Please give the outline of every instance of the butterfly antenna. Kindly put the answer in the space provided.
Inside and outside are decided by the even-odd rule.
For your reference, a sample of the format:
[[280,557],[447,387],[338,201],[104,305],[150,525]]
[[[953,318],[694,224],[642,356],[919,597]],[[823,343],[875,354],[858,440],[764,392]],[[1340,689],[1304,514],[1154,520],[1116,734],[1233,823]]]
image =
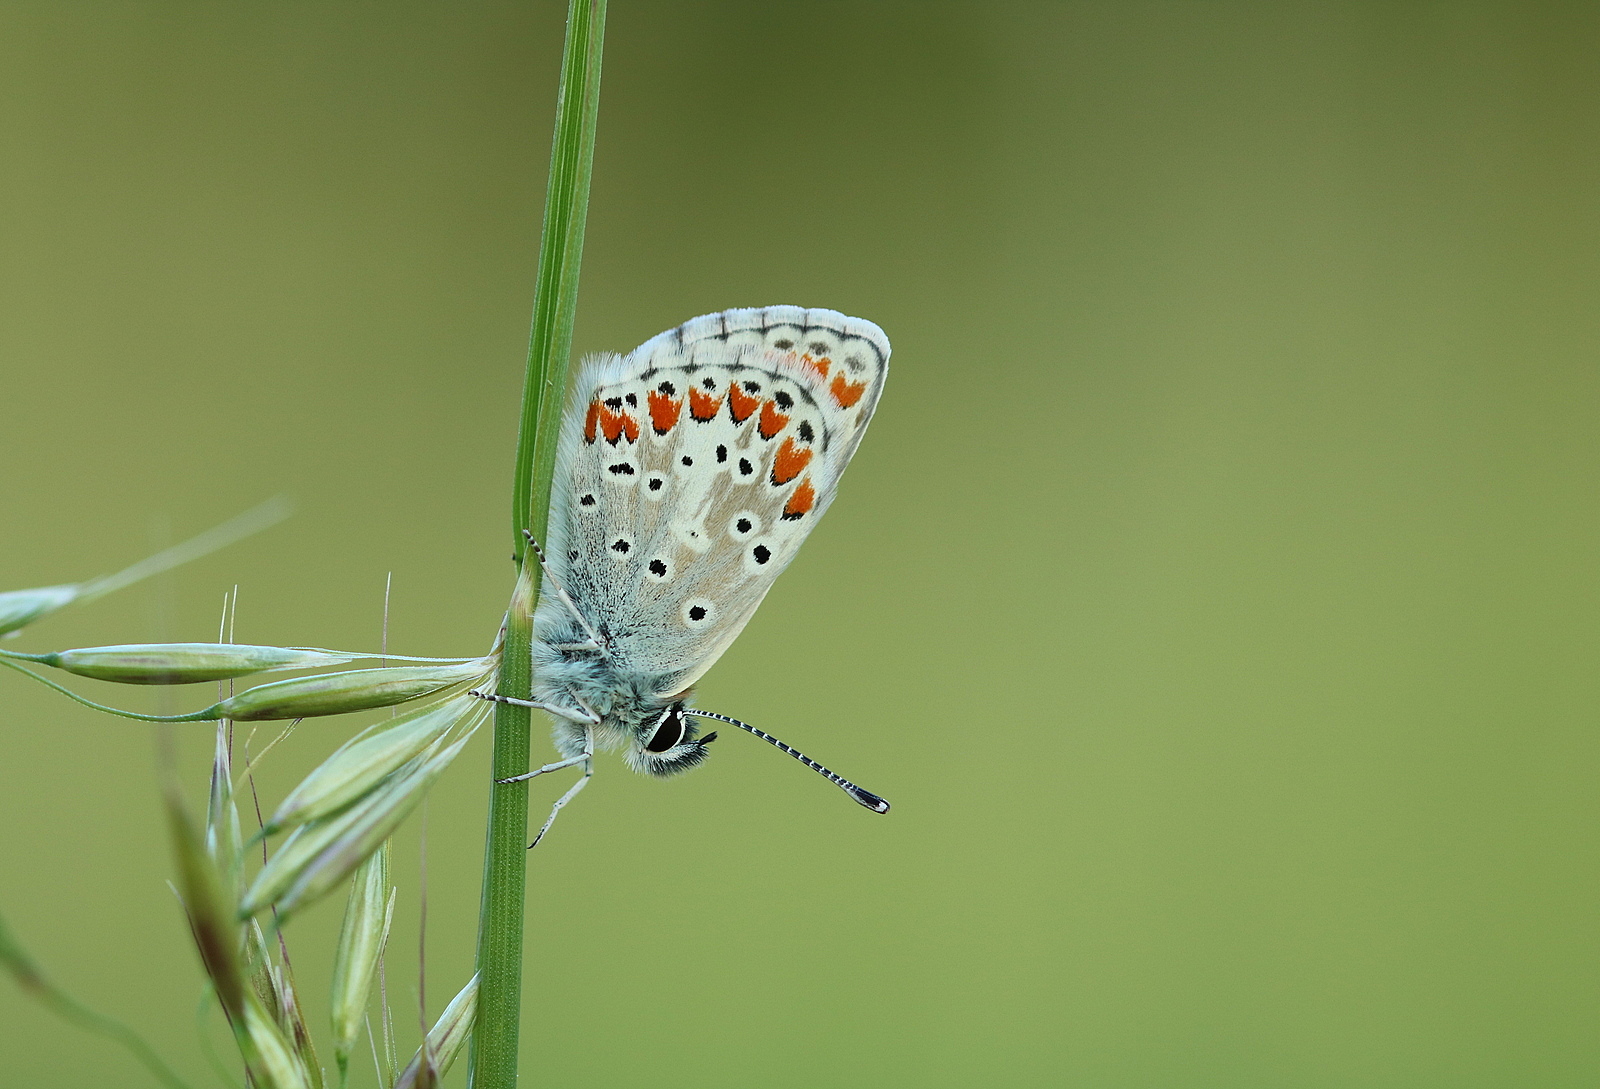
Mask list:
[[889,812],[890,805],[886,800],[852,783],[773,736],[744,722],[720,714],[687,708],[681,713],[718,721],[736,726],[773,745],[823,776],[845,791],[851,798],[869,810],[881,814]]

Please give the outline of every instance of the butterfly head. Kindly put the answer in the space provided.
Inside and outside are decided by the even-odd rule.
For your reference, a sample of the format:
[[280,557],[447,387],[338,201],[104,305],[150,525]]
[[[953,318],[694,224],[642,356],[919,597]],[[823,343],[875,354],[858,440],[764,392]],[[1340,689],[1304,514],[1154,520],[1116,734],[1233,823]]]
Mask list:
[[684,712],[685,701],[679,699],[641,720],[627,749],[626,756],[628,763],[637,771],[659,777],[669,777],[686,771],[702,763],[707,757],[709,744],[717,738],[715,732],[700,737],[691,717]]

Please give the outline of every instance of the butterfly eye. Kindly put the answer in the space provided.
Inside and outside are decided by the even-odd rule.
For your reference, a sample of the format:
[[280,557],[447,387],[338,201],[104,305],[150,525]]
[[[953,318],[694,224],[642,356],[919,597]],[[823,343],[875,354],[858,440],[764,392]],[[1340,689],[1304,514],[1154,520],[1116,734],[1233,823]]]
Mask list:
[[645,747],[648,752],[662,753],[676,746],[684,735],[684,724],[682,714],[668,711],[662,718],[654,734]]

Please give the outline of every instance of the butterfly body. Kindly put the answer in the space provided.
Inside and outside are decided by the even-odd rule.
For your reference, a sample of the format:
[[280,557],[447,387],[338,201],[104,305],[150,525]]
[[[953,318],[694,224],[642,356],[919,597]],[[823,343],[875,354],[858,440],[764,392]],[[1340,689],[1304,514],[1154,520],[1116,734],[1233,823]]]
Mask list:
[[620,748],[636,771],[672,775],[701,763],[707,751],[685,712],[694,684],[731,644],[836,494],[837,484],[869,421],[886,377],[889,343],[877,325],[828,310],[770,307],[709,314],[662,334],[627,355],[586,360],[574,387],[557,452],[548,535],[547,571],[558,593],[544,593],[534,619],[534,700],[550,708],[572,709],[572,715],[556,714],[555,743],[568,759],[598,748]]

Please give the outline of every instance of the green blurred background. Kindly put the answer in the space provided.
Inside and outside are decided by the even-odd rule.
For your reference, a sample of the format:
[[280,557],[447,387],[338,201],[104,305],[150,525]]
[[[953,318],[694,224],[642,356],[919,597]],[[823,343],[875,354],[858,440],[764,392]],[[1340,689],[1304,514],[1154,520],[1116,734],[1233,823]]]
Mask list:
[[[706,769],[670,784],[642,780],[612,758],[531,862],[523,1083],[599,1087],[1590,1087],[1600,1078],[1597,835],[1600,468],[1600,109],[1595,96],[1600,7],[1528,3],[613,4],[578,347],[624,350],[693,314],[776,302],[837,308],[878,321],[896,346],[892,381],[836,507],[702,689],[701,704],[760,724],[896,803],[880,820],[750,738],[727,737]],[[28,629],[17,649],[213,636],[224,591],[238,584],[240,641],[374,647],[392,571],[391,648],[417,654],[477,653],[491,639],[510,586],[509,483],[564,5],[99,2],[0,6],[0,588],[70,581],[108,571],[281,491],[299,503],[293,520],[166,578]],[[138,1026],[195,1081],[213,1084],[193,1028],[202,979],[170,891],[149,728],[97,716],[10,676],[0,678],[0,908],[62,984]],[[488,761],[480,737],[428,805],[428,1004],[433,1014],[470,973]],[[60,1024],[0,980],[0,1086],[147,1084],[120,1052]],[[401,837],[390,991],[407,1048],[415,1041],[418,821]],[[325,902],[291,928],[300,986],[320,1022],[339,907]],[[260,775],[270,803],[356,725],[307,722]],[[184,773],[199,796],[208,733],[183,733]],[[157,696],[83,681],[79,688],[153,709]]]

